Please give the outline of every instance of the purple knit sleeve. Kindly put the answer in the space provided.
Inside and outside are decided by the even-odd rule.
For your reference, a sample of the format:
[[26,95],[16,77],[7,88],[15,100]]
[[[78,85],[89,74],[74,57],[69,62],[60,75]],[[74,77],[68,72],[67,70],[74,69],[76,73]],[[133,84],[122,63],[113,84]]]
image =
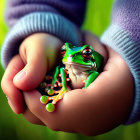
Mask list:
[[127,120],[124,124],[131,124],[140,121],[140,0],[116,0],[114,4],[113,10],[112,13],[112,21],[110,25],[103,35],[101,39],[102,42],[116,51],[125,61],[127,63],[133,77],[135,87],[134,91],[135,91],[134,95],[134,99],[133,106]]
[[5,17],[6,17],[7,24],[11,27],[22,17],[28,14],[35,12],[50,12],[62,15],[63,16],[68,19],[74,23],[79,26],[81,26],[82,22],[84,18],[84,16],[86,5],[86,1],[84,0],[48,0],[7,0],[7,4],[6,13]]
[[131,38],[132,39],[136,41],[140,41],[140,0],[116,0],[114,8],[112,14],[112,23],[115,24],[116,24],[121,27],[126,31],[128,32]]

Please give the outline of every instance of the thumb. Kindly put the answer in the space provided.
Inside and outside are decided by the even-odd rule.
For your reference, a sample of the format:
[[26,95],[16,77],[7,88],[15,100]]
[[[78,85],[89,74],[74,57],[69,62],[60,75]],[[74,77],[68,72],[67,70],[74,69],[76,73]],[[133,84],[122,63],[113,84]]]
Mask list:
[[[47,58],[42,46],[41,45],[32,43],[29,47],[28,45],[26,48],[26,60],[24,60],[26,63],[25,67],[18,73],[16,75],[13,80],[14,83],[16,87],[24,91],[32,90],[32,89],[36,88],[43,79],[46,73],[47,69]],[[21,54],[23,53],[21,49]]]

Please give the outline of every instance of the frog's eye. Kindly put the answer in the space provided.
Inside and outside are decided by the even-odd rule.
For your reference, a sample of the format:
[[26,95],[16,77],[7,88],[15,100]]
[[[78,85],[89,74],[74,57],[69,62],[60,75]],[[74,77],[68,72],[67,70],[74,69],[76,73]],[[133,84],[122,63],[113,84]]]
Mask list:
[[87,47],[82,51],[82,54],[83,58],[87,61],[92,57],[92,53],[93,53],[91,48]]
[[61,56],[63,57],[65,55],[66,51],[66,46],[64,44],[61,48]]

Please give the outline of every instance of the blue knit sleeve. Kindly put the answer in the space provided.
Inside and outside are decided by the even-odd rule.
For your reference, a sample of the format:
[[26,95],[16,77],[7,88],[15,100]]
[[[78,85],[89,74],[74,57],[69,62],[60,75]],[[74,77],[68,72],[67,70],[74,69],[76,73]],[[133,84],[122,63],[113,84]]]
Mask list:
[[1,59],[3,67],[6,68],[8,64],[12,57],[18,53],[18,51],[20,44],[25,38],[34,33],[41,32],[45,32],[54,35],[60,39],[64,42],[69,42],[75,45],[80,45],[81,41],[81,34],[79,28],[74,24],[73,23],[62,16],[57,14],[47,12],[34,12],[36,13],[29,14],[20,19],[13,27],[5,39],[4,43],[2,47],[1,55]]
[[118,53],[119,53],[121,57],[125,60],[129,67],[133,77],[134,78],[135,90],[134,100],[133,107],[128,117],[128,119],[125,124],[131,124],[136,122],[140,120],[140,0],[116,0],[116,2],[115,2],[112,14],[112,20],[111,24],[104,34],[103,35],[101,39],[102,42],[108,46],[112,48]]
[[8,64],[12,57],[18,53],[19,47],[21,43],[25,38],[34,33],[41,32],[48,33],[54,35],[60,39],[65,42],[69,42],[75,45],[80,45],[81,41],[81,33],[79,29],[79,28],[83,21],[86,2],[81,0],[74,1],[68,0],[15,0],[7,0],[7,2],[6,21],[10,28],[10,30],[6,38],[2,47],[1,55],[1,59],[3,67],[6,68]]

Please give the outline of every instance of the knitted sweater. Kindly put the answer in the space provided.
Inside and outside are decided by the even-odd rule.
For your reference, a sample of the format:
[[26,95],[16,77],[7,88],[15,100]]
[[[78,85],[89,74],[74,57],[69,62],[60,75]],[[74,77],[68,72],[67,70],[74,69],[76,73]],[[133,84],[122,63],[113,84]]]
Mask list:
[[69,42],[75,45],[80,45],[81,41],[81,34],[79,28],[82,23],[84,16],[86,4],[86,2],[82,0],[75,0],[77,1],[71,0],[7,0],[6,17],[7,24],[9,25],[10,29],[10,31],[7,36],[3,45],[2,50],[1,58],[2,62],[2,65],[6,68],[11,58],[18,53],[19,46],[22,41],[28,36],[34,33],[41,32],[45,32],[56,36],[65,42]]
[[[6,19],[7,23],[11,29],[6,38],[2,48],[2,53],[1,58],[3,66],[6,68],[10,60],[14,55],[18,53],[19,46],[22,41],[28,36],[34,33],[39,32],[46,32],[54,35],[60,38],[64,42],[68,41],[75,45],[80,45],[81,41],[80,31],[79,28],[82,23],[84,17],[84,13],[86,5],[86,1],[80,0],[75,0],[77,1],[71,0],[8,0],[7,5],[8,3],[6,14]],[[113,10],[112,15],[112,20],[111,24],[102,37],[101,41],[112,48],[121,55],[128,65],[134,78],[135,86],[135,95],[133,107],[126,124],[130,124],[139,121],[140,115],[140,46],[140,0],[116,0]]]
[[135,87],[135,91],[133,107],[126,123],[126,124],[130,124],[136,122],[140,120],[140,0],[116,0],[112,13],[112,20],[111,24],[104,34],[103,35],[101,39],[102,42],[108,46],[109,46],[114,49],[117,52],[117,54],[118,52],[128,65],[133,76],[134,80]]

